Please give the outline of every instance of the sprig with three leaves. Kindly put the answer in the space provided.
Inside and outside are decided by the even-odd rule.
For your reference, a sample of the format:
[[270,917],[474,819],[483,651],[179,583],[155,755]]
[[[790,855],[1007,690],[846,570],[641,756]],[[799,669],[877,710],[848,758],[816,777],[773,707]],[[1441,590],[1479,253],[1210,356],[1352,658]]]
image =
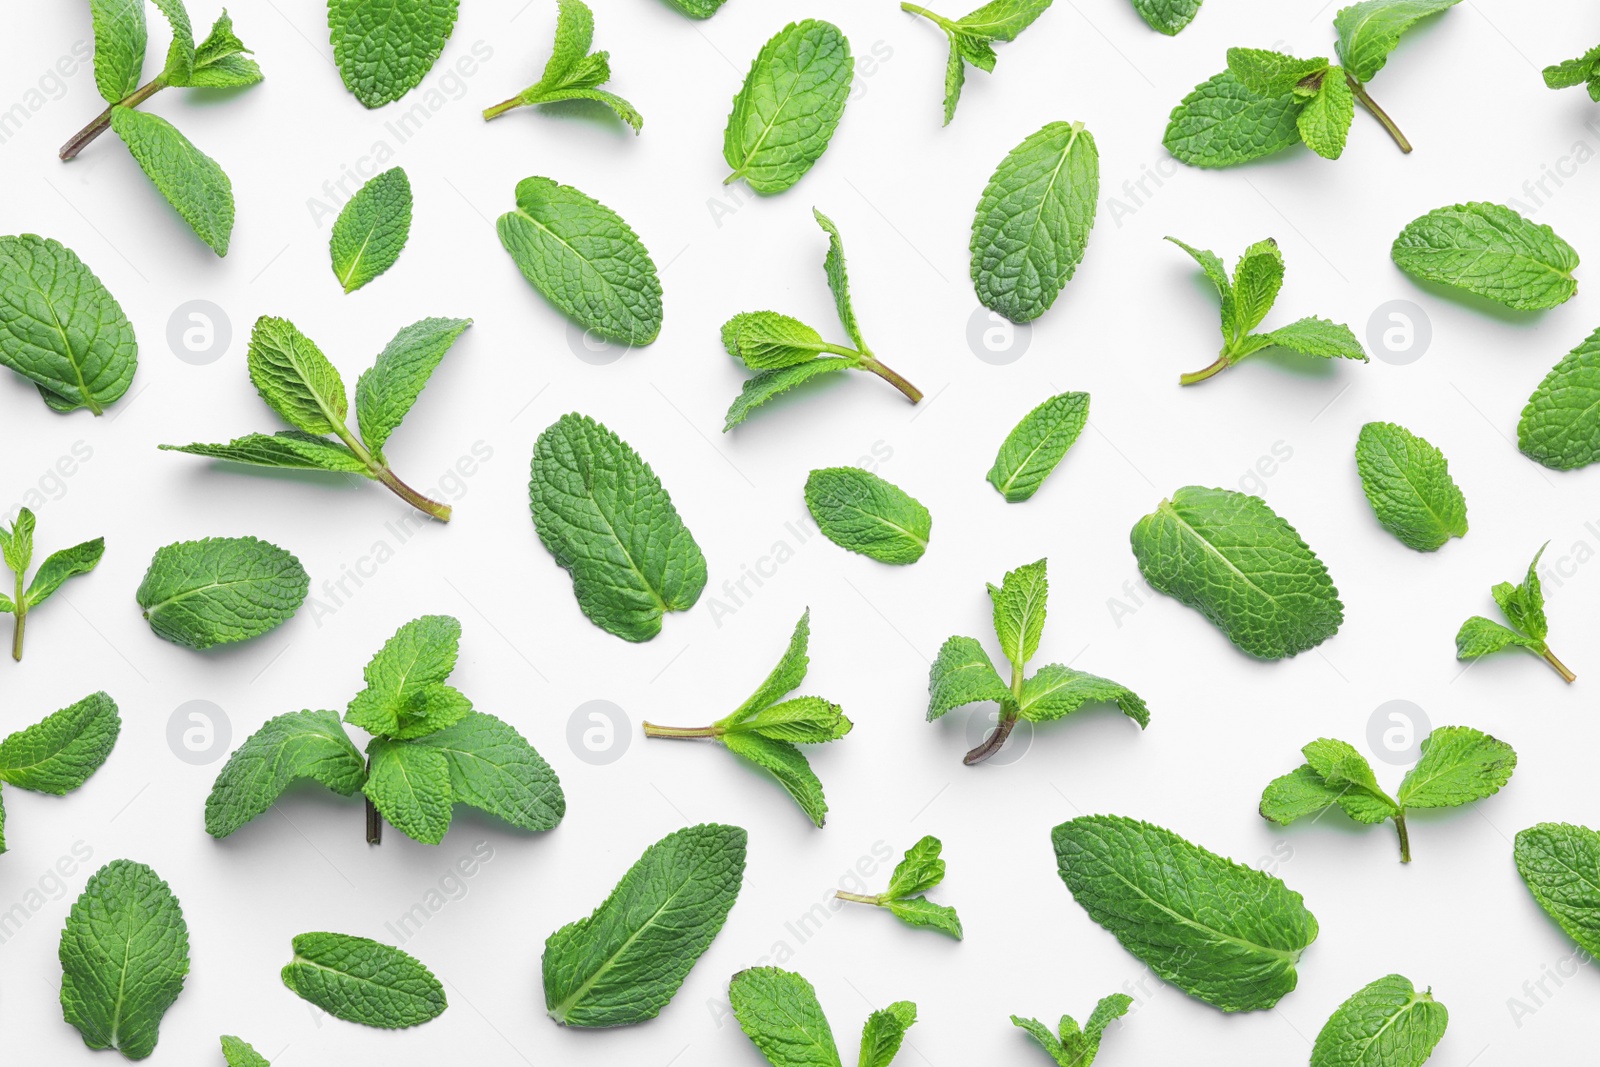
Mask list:
[[582,0],[560,0],[556,31],[551,55],[538,82],[510,98],[483,111],[486,122],[517,108],[573,100],[596,101],[608,107],[638,134],[642,128],[643,118],[634,106],[619,96],[598,88],[610,79],[609,53],[603,50],[591,53],[594,25],[593,12]]
[[936,887],[943,881],[947,867],[941,856],[942,841],[928,834],[910,848],[892,873],[887,891],[879,894],[862,894],[841,890],[836,891],[836,899],[884,908],[908,925],[937,929],[959,940],[963,937],[962,925],[954,908],[929,901],[923,894]]
[[1509,626],[1500,624],[1481,616],[1472,616],[1463,623],[1456,637],[1457,660],[1469,660],[1510,647],[1523,647],[1543,659],[1569,684],[1575,681],[1575,674],[1552,652],[1547,643],[1548,624],[1537,566],[1547,545],[1542,546],[1528,566],[1524,580],[1520,583],[1501,582],[1492,587],[1491,594]]

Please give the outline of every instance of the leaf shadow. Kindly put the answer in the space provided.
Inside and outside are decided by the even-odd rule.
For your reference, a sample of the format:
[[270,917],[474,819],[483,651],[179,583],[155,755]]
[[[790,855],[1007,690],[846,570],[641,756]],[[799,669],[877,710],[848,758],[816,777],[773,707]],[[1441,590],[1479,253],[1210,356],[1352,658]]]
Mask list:
[[1448,284],[1408,276],[1409,281],[1422,292],[1476,313],[1484,315],[1503,323],[1519,325],[1537,325],[1548,311],[1554,309],[1522,310],[1512,308],[1488,298]]
[[548,102],[516,110],[537,113],[548,119],[567,124],[585,125],[611,135],[614,141],[625,143],[638,139],[632,127],[606,105],[598,101],[574,99]]

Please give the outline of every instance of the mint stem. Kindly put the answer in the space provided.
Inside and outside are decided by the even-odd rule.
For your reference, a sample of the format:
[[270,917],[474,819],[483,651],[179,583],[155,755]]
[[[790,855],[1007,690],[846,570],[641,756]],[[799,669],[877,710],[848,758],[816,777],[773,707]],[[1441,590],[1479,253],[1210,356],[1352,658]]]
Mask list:
[[658,726],[647,721],[642,723],[643,731],[647,737],[678,739],[716,738],[721,735],[722,730],[715,726],[693,728]]
[[1224,370],[1230,365],[1227,354],[1220,355],[1215,362],[1201,370],[1180,375],[1180,385],[1185,386],[1195,384],[1210,378]]
[[377,459],[336,416],[326,412],[335,429],[335,433],[343,442],[367,467],[374,477],[402,499],[418,510],[442,522],[450,521],[453,509],[448,505],[431,500],[401,481],[385,463]]
[[1393,816],[1398,834],[1402,863],[1411,863],[1410,845],[1404,810]]
[[892,384],[914,404],[918,403],[923,397],[922,392],[896,372],[870,355],[863,355],[859,365],[863,369],[875,374]]
[[109,128],[110,120],[114,108],[118,106],[134,108],[167,85],[163,76],[158,76],[120,101],[107,107],[100,115],[66,142],[60,150],[59,157],[64,162],[76,157],[85,147]]
[[12,650],[14,660],[20,662],[23,652],[25,621],[27,609],[27,603],[24,591],[22,575],[16,575],[14,608],[15,618],[14,636]]
[[1395,141],[1403,153],[1411,153],[1413,149],[1409,141],[1383,109],[1368,95],[1363,85],[1346,71],[1346,80],[1353,94],[1363,107],[1377,119]]
[[901,2],[902,11],[927,18],[937,24],[948,32],[952,32],[957,29],[949,20],[927,9],[911,3]]
[[842,900],[872,905],[876,906],[880,904],[880,900],[877,896],[858,894],[840,890],[836,892],[836,898]]
[[[1575,681],[1575,674],[1560,661],[1546,645],[1541,652],[1541,657],[1569,684]],[[18,658],[20,658],[20,638],[21,616],[19,615],[18,624],[19,640],[19,646]]]
[[997,726],[980,745],[968,752],[963,760],[964,765],[973,766],[993,756],[1004,746],[1018,719],[1016,714],[1002,716]]
[[519,95],[492,106],[483,111],[483,117],[486,121],[491,120],[522,105],[522,101]]
[[[370,798],[364,796],[365,804],[366,842],[371,846],[381,845],[383,821],[381,816]],[[367,774],[370,779],[371,772],[371,757],[367,757]]]

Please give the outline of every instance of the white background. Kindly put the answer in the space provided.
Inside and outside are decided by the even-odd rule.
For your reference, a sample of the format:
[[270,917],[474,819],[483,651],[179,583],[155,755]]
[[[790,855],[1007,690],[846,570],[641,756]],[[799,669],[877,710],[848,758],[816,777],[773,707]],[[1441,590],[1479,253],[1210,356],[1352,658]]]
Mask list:
[[[1545,371],[1598,323],[1592,288],[1545,315],[1514,314],[1419,288],[1390,264],[1388,243],[1410,218],[1457,200],[1515,200],[1590,256],[1599,255],[1600,111],[1581,90],[1547,92],[1538,68],[1584,51],[1600,34],[1584,4],[1471,0],[1409,35],[1371,90],[1418,146],[1408,157],[1362,112],[1337,163],[1298,149],[1244,168],[1208,173],[1175,166],[1159,144],[1169,109],[1238,43],[1329,55],[1332,3],[1213,0],[1178,39],[1150,32],[1123,0],[1061,0],[968,86],[953,126],[940,128],[944,35],[885,0],[733,0],[710,22],[691,22],[655,0],[594,0],[598,46],[611,50],[616,90],[647,116],[641,138],[599,110],[518,112],[486,126],[477,112],[535,80],[551,45],[556,5],[470,1],[424,91],[369,113],[340,86],[318,0],[269,0],[233,11],[268,80],[227,97],[170,89],[150,102],[232,175],[239,209],[230,255],[218,261],[168,208],[112,135],[63,166],[55,149],[101,108],[89,67],[52,81],[58,58],[89,54],[87,4],[5,4],[0,103],[28,113],[0,150],[0,232],[40,232],[74,247],[120,300],[142,342],[134,388],[103,417],[53,415],[21,379],[0,374],[0,504],[9,513],[35,493],[40,554],[104,533],[105,562],[31,617],[25,663],[0,662],[6,731],[103,687],[120,703],[125,731],[106,767],[66,799],[9,790],[0,905],[31,913],[0,948],[0,1037],[13,1063],[99,1064],[59,1014],[56,944],[65,914],[94,867],[120,856],[151,863],[182,898],[193,966],[151,1064],[219,1064],[218,1033],[240,1034],[276,1063],[756,1065],[759,1056],[719,1007],[732,972],[775,957],[814,982],[848,1061],[868,1010],[905,997],[920,1006],[901,1064],[1044,1063],[1007,1014],[1083,1017],[1104,993],[1132,992],[1137,1010],[1108,1040],[1101,1063],[1303,1064],[1318,1028],[1344,996],[1391,970],[1433,987],[1453,1017],[1434,1062],[1455,1067],[1539,1063],[1589,1046],[1600,985],[1587,968],[1535,1001],[1523,989],[1574,952],[1516,877],[1510,838],[1543,819],[1594,824],[1596,637],[1597,472],[1549,473],[1515,451],[1517,414]],[[570,813],[555,832],[525,836],[461,809],[443,845],[363,844],[361,803],[306,788],[223,843],[203,833],[202,804],[224,755],[270,716],[308,706],[343,710],[369,657],[404,620],[432,611],[463,620],[459,688],[521,730],[561,773]],[[1137,815],[1286,879],[1322,923],[1295,992],[1271,1012],[1229,1017],[1156,981],[1073,902],[1056,875],[1048,828],[1090,811]],[[154,448],[281,428],[246,380],[245,340],[261,314],[291,317],[353,381],[396,329],[425,314],[475,317],[387,450],[403,479],[434,488],[476,447],[493,455],[444,487],[457,514],[401,543],[389,529],[407,510],[376,484],[246,471]],[[629,645],[588,624],[528,520],[527,463],[539,430],[572,409],[605,421],[651,461],[710,561],[704,598],[646,645]],[[751,831],[747,882],[727,925],[659,1020],[611,1032],[565,1031],[545,1018],[538,963],[544,937],[595,906],[648,843],[687,823],[733,821]],[[1339,635],[1289,662],[1251,661],[1192,610],[1139,591],[1126,533],[1160,498],[1189,483],[1250,488],[1291,521],[1328,564],[1347,608]],[[1025,135],[1053,119],[1084,120],[1101,149],[1102,209],[1079,274],[1004,366],[975,355],[966,250],[972,209],[993,166]],[[1360,830],[1337,816],[1279,831],[1256,816],[1259,793],[1317,735],[1367,741],[1377,707],[1394,699],[1509,740],[1522,760],[1506,791],[1471,808],[1412,820],[1415,863],[1402,868],[1388,827]],[[927,662],[952,633],[993,641],[983,583],[1046,555],[1055,590],[1041,654],[1126,682],[1149,700],[1149,730],[1101,709],[1013,740],[1009,764],[966,769],[967,715],[925,724]],[[667,319],[657,343],[600,366],[576,358],[568,325],[519,276],[490,225],[530,173],[576,185],[629,218],[661,268]],[[730,101],[760,44],[789,19],[834,19],[860,58],[854,95],[827,155],[793,190],[768,200],[722,186],[721,132]],[[1432,342],[1415,362],[1321,365],[1267,355],[1190,390],[1175,379],[1215,357],[1216,298],[1168,233],[1233,260],[1251,240],[1277,237],[1289,272],[1270,326],[1318,313],[1357,330],[1391,299],[1421,306]],[[246,533],[285,545],[306,564],[317,602],[261,640],[200,655],[153,636],[132,597],[153,550],[175,540]],[[722,414],[744,375],[719,349],[718,326],[734,312],[771,306],[842,338],[824,282],[814,204],[841,226],[867,341],[929,396],[918,408],[862,374],[804,389],[723,436]],[[641,719],[697,725],[725,713],[760,682],[807,604],[814,614],[808,691],[843,703],[857,730],[811,755],[832,803],[826,830],[814,830],[779,788],[719,749],[639,737]],[[294,933],[326,928],[397,941],[385,925],[441,888],[454,895],[405,946],[444,979],[452,1007],[437,1022],[391,1034],[319,1016],[278,981]],[[1374,523],[1351,458],[1358,428],[1371,418],[1399,421],[1443,448],[1470,505],[1471,534],[1434,555],[1413,554]],[[808,469],[864,461],[926,503],[935,517],[931,551],[912,568],[891,568],[795,534]],[[372,165],[378,145],[410,173],[417,204],[409,247],[389,274],[345,297],[328,269],[329,182]],[[1553,646],[1580,675],[1570,689],[1534,657],[1507,652],[1465,670],[1453,659],[1453,631],[1545,542]],[[951,873],[934,898],[959,907],[968,937],[960,944],[861,907],[798,923],[860,863],[880,889],[894,857],[925,832],[943,837]],[[1093,394],[1090,428],[1032,502],[1008,506],[982,478],[1009,426],[1044,397],[1069,388]],[[232,344],[209,365],[181,360],[166,337],[173,310],[197,298],[224,309]],[[197,699],[222,708],[232,736],[203,766],[180,760],[167,740],[174,710]],[[596,699],[622,708],[619,760],[591,765],[567,741],[574,709]],[[439,106],[408,141],[386,128],[430,91]],[[458,885],[451,865],[486,846],[493,858]],[[372,575],[346,597],[322,584],[358,567]],[[736,600],[723,587],[758,566],[771,575]],[[152,9],[151,72],[166,41]],[[1386,786],[1404,772],[1373,754]]]

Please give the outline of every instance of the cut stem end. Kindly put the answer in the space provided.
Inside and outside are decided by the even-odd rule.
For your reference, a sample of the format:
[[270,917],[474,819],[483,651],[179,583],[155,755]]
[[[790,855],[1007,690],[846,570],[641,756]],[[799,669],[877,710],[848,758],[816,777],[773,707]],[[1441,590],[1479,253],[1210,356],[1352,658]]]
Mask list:
[[1367,93],[1363,85],[1346,72],[1346,80],[1353,94],[1365,109],[1377,119],[1394,140],[1403,153],[1410,154],[1413,149],[1411,144],[1395,123]]
[[973,766],[993,756],[1004,746],[1018,719],[1016,714],[1002,718],[997,726],[980,745],[968,752],[963,760],[964,765]]
[[[1541,657],[1569,684],[1575,681],[1575,674],[1546,646],[1541,653]],[[19,616],[19,636],[20,632],[21,621]]]

